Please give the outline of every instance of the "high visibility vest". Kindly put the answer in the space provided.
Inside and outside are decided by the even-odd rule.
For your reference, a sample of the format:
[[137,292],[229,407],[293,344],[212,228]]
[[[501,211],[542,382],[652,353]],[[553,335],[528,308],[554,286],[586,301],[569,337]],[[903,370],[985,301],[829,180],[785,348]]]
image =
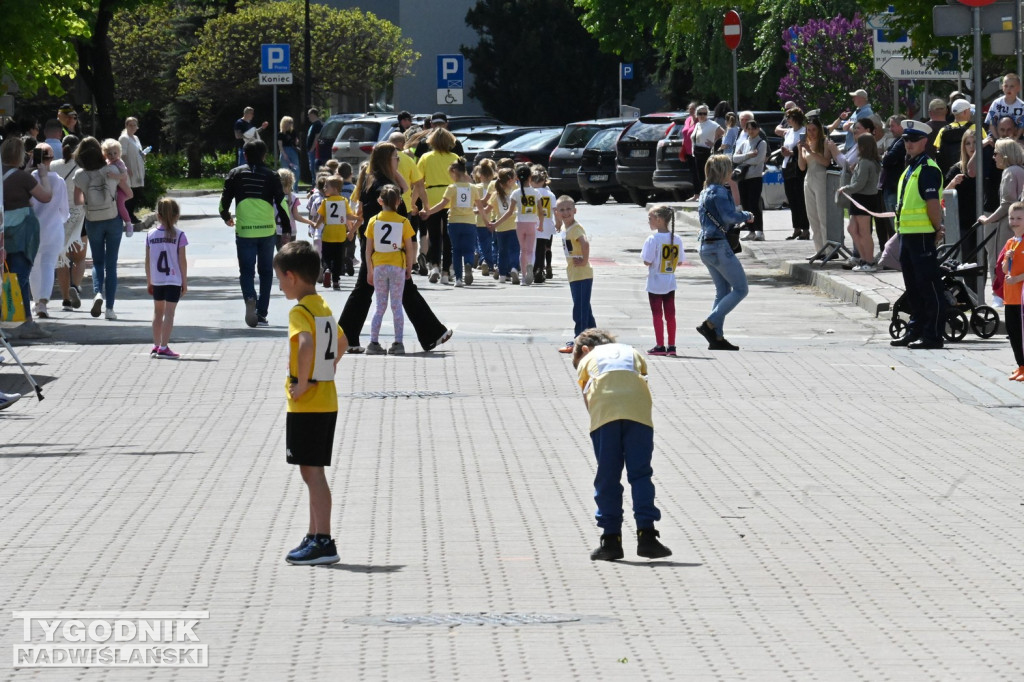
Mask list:
[[923,163],[919,163],[905,170],[899,179],[897,201],[899,209],[896,217],[897,233],[904,234],[934,233],[935,229],[928,216],[926,203],[920,194],[918,184],[921,169],[926,166],[931,166],[941,173],[937,164],[930,158],[926,158]]

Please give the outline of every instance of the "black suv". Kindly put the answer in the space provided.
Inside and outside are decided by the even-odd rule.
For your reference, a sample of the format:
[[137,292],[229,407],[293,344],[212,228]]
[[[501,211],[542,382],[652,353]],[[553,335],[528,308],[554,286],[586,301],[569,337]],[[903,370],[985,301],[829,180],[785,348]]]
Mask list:
[[651,196],[657,192],[652,180],[656,164],[656,150],[657,142],[665,138],[673,128],[676,120],[686,116],[685,112],[667,112],[645,115],[630,123],[623,131],[616,142],[616,180],[627,191],[631,201],[643,207]]
[[615,127],[602,130],[596,133],[587,144],[580,157],[580,165],[577,175],[578,183],[582,197],[588,204],[597,205],[604,204],[611,195],[620,203],[624,203],[630,198],[616,180],[615,168],[616,160],[615,143],[624,127]]
[[567,194],[577,201],[580,197],[580,187],[577,182],[577,173],[584,148],[597,132],[614,127],[622,127],[631,123],[634,119],[607,118],[583,121],[567,124],[557,145],[551,154],[547,166],[552,191],[557,195]]

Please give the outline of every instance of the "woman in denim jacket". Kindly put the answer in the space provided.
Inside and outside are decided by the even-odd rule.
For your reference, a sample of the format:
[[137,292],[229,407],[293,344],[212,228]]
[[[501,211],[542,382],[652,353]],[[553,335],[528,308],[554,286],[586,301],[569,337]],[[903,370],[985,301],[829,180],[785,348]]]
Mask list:
[[740,350],[726,340],[723,333],[724,319],[749,292],[744,270],[728,242],[726,232],[732,225],[743,222],[751,223],[755,220],[752,212],[737,210],[729,185],[733,166],[728,156],[715,154],[708,161],[706,167],[706,184],[699,197],[698,214],[701,228],[698,238],[700,245],[700,259],[708,269],[716,288],[715,300],[710,316],[696,329],[709,343],[708,350]]

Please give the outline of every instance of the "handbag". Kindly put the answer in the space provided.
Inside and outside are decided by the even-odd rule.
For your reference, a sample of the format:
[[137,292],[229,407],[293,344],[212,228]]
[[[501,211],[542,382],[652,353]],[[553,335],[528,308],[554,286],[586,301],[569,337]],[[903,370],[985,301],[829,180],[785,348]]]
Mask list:
[[742,250],[740,239],[740,231],[737,226],[724,227],[721,223],[710,210],[705,209],[705,214],[711,222],[715,225],[717,229],[723,233],[733,253],[740,253]]
[[21,288],[16,275],[5,268],[3,274],[2,289],[0,289],[0,320],[8,322],[24,322],[26,318]]
[[742,165],[734,168],[732,172],[731,177],[732,181],[738,183],[745,179],[746,174],[750,167],[749,165]]

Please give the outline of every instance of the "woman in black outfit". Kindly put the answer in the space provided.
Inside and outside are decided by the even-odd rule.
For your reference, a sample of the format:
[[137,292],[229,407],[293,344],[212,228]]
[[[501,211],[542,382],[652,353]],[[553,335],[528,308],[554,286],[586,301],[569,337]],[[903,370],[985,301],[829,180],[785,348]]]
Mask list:
[[[405,191],[409,185],[398,172],[398,149],[389,142],[381,142],[374,148],[368,164],[359,175],[353,195],[358,198],[362,223],[359,229],[360,253],[365,253],[366,247],[365,231],[370,219],[377,215],[382,209],[378,202],[381,188],[389,184],[395,184]],[[452,334],[436,317],[410,277],[405,284],[402,301],[407,320],[413,325],[420,345],[428,351],[449,340]],[[347,300],[339,319],[339,324],[346,336],[349,346],[348,353],[361,353],[366,350],[360,345],[359,338],[372,302],[374,288],[367,283],[367,260],[362,257],[356,283]],[[403,201],[399,209],[399,214],[408,215]]]

